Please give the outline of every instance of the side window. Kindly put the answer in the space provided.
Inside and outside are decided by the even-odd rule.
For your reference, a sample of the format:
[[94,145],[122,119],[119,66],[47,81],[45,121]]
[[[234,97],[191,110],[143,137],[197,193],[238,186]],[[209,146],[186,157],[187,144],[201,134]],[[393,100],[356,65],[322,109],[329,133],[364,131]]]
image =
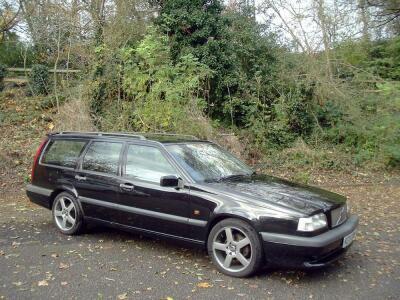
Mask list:
[[111,174],[117,174],[120,154],[122,147],[122,143],[106,142],[93,142],[89,147],[83,159],[82,168],[84,170],[94,171],[99,172]]
[[42,163],[47,164],[71,168],[75,168],[78,159],[82,150],[86,143],[86,141],[70,140],[53,140],[48,147],[41,161]]
[[147,146],[137,145],[129,145],[127,151],[126,168],[125,173],[127,177],[132,177],[150,181],[155,182],[159,182],[161,177],[167,175],[171,175],[178,174],[172,166],[162,154],[160,150],[156,148]]

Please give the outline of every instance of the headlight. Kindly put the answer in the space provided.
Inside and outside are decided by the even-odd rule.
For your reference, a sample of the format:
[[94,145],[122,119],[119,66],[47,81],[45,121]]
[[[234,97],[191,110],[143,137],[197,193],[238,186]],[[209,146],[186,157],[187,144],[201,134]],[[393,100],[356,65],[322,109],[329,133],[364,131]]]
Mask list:
[[327,226],[327,220],[325,214],[321,213],[319,214],[305,218],[299,218],[298,226],[297,230],[299,231],[310,232],[323,228]]

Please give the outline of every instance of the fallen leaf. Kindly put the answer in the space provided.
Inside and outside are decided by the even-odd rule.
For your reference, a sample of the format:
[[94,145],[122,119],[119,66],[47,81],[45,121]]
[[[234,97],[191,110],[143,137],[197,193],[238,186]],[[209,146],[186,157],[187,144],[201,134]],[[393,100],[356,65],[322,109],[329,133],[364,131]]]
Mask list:
[[69,265],[64,263],[60,262],[59,267],[59,269],[68,269],[69,267]]
[[38,282],[38,286],[48,286],[48,284],[47,280],[43,280]]
[[124,293],[119,295],[118,294],[117,299],[122,300],[129,298],[127,297],[127,293]]
[[213,286],[208,282],[201,282],[197,284],[197,287],[202,288],[209,288]]

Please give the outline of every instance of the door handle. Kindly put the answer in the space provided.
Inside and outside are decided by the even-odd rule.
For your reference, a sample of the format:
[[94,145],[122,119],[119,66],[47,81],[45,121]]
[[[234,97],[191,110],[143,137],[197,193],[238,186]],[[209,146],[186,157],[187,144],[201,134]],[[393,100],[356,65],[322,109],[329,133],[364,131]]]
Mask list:
[[126,191],[130,191],[134,190],[134,185],[129,183],[121,183],[120,186],[121,189]]
[[86,176],[76,175],[75,174],[75,179],[79,180],[77,181],[82,181],[86,180]]

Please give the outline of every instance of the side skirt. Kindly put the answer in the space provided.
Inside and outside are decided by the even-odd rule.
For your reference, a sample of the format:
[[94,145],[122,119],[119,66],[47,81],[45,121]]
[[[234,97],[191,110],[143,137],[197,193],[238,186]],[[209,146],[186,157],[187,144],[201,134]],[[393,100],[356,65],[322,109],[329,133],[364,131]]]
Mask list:
[[119,229],[130,232],[139,233],[147,236],[154,237],[161,237],[161,238],[177,240],[181,241],[190,245],[201,247],[205,247],[205,242],[200,240],[191,239],[173,235],[168,234],[149,230],[127,225],[122,224],[108,221],[91,217],[84,216],[84,219],[90,222],[100,223],[101,224],[110,227]]

